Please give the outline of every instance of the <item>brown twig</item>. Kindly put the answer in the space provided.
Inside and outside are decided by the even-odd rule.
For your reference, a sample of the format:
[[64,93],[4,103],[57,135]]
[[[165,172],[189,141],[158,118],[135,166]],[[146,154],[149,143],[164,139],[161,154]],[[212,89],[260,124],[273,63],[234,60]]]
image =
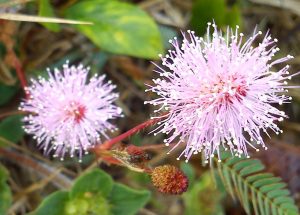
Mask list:
[[[37,160],[41,161],[42,162],[46,165],[50,165],[51,163],[51,161],[40,155],[31,151],[31,150],[14,143],[2,137],[0,137],[0,142],[4,143],[6,145],[11,147],[16,150],[21,152],[22,154],[26,154]],[[63,170],[65,174],[66,174],[71,177],[75,177],[77,175],[74,172],[66,168],[63,169]]]
[[[0,148],[0,156],[3,156],[8,158],[8,159],[13,161],[16,162],[16,163],[28,168],[28,167],[33,169],[37,172],[42,174],[43,175],[48,177],[52,172],[46,167],[42,165],[37,161],[31,158],[17,152],[3,148]],[[70,182],[67,180],[63,179],[63,177],[56,177],[55,183],[60,185],[58,187],[67,188],[71,186],[71,182]]]

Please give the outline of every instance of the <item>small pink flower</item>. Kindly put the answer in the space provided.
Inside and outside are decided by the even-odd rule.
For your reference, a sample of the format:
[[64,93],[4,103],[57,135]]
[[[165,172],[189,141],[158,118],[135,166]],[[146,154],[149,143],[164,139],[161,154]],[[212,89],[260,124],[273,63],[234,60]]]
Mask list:
[[69,67],[68,63],[63,66],[62,72],[56,69],[53,74],[48,70],[49,80],[39,77],[39,80],[32,80],[32,85],[26,89],[30,96],[30,98],[21,103],[20,108],[22,111],[31,112],[24,119],[25,124],[24,128],[27,133],[32,134],[39,144],[47,154],[52,150],[55,150],[55,157],[59,156],[62,160],[66,153],[69,153],[72,158],[77,153],[81,161],[83,152],[87,153],[89,148],[100,142],[100,134],[107,138],[106,130],[116,130],[116,127],[107,121],[122,116],[121,109],[112,103],[118,98],[118,93],[113,93],[115,86],[108,82],[104,82],[105,75],[98,77],[95,74],[87,83],[89,68],[85,68],[81,65],[77,67],[73,66]]
[[267,150],[261,133],[269,134],[267,130],[271,130],[278,134],[283,131],[275,124],[287,117],[285,113],[272,105],[289,103],[292,98],[283,94],[294,86],[287,86],[286,80],[297,74],[289,75],[287,65],[276,73],[272,66],[289,60],[293,56],[288,56],[271,61],[275,53],[279,50],[275,45],[278,39],[273,39],[267,33],[260,44],[256,47],[251,46],[262,32],[255,33],[243,43],[244,35],[238,32],[238,25],[235,31],[228,29],[225,36],[212,24],[214,30],[211,32],[211,24],[209,22],[205,38],[197,37],[192,30],[187,35],[183,34],[184,39],[181,46],[176,38],[170,42],[174,47],[162,60],[162,67],[158,66],[156,71],[161,77],[154,80],[154,86],[149,86],[151,91],[157,94],[159,98],[146,102],[159,107],[155,112],[162,112],[167,114],[154,132],[160,132],[169,135],[164,141],[166,145],[177,142],[173,149],[180,144],[186,143],[186,147],[178,159],[184,155],[187,162],[193,154],[203,152],[207,163],[216,152],[220,160],[220,148],[228,149],[237,156],[244,154],[248,157],[247,147],[253,147],[258,151],[257,147],[261,146]]

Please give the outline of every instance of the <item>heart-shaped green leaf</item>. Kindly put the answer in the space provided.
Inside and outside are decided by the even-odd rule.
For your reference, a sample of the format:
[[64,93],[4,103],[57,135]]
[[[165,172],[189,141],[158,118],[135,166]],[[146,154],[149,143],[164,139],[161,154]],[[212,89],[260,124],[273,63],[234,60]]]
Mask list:
[[58,191],[48,196],[42,203],[32,214],[33,215],[64,215],[66,211],[65,212],[65,207],[69,199],[69,193],[65,191]]
[[135,190],[121,184],[116,183],[114,186],[110,195],[110,200],[112,204],[112,213],[115,215],[131,215],[136,214],[138,210],[144,206],[146,204],[150,197],[150,192],[145,190],[140,190],[142,191]]
[[83,175],[77,179],[70,193],[70,197],[73,198],[80,196],[86,193],[86,192],[95,193],[101,193],[102,196],[109,196],[107,195],[111,192],[113,185],[113,181],[111,177],[103,171],[98,169],[96,169],[84,175]]
[[157,26],[150,16],[149,16],[141,9],[136,6],[126,3],[113,0],[85,0],[77,3],[65,10],[65,16],[70,19],[74,19],[84,21],[89,21],[95,24],[91,26],[87,26],[79,25],[74,27],[86,36],[102,49],[115,54],[122,54],[146,58],[157,58],[159,53],[163,53],[163,50],[160,33]]

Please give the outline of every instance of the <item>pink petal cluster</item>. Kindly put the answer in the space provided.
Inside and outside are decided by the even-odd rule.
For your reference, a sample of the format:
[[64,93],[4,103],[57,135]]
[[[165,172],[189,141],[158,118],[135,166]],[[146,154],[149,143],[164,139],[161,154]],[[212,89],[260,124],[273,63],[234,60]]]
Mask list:
[[53,72],[48,71],[49,79],[40,78],[37,80],[31,80],[32,85],[26,89],[31,97],[20,104],[20,110],[31,113],[24,118],[25,125],[24,128],[26,132],[33,135],[39,145],[48,153],[53,150],[55,151],[54,156],[63,158],[67,152],[72,157],[77,154],[81,160],[84,151],[86,153],[89,148],[100,142],[100,134],[107,138],[106,131],[117,129],[108,120],[123,116],[121,115],[122,110],[112,103],[118,98],[118,94],[113,92],[116,87],[109,82],[104,82],[105,76],[93,76],[88,82],[88,76],[89,68],[85,68],[81,65],[77,67],[73,66],[69,66],[67,62],[63,67],[62,72],[57,69]]
[[262,138],[263,133],[268,135],[268,130],[273,130],[276,134],[283,133],[276,123],[287,117],[284,112],[273,106],[277,104],[290,103],[291,97],[284,95],[292,86],[287,86],[286,80],[297,74],[290,75],[288,71],[288,65],[276,72],[272,66],[289,60],[292,56],[283,57],[272,61],[273,56],[280,49],[275,46],[277,39],[272,39],[268,32],[263,38],[259,45],[254,47],[254,42],[263,32],[254,32],[252,36],[245,40],[243,34],[238,32],[238,25],[235,30],[227,29],[225,36],[218,30],[215,24],[208,23],[207,33],[204,38],[196,36],[192,30],[183,35],[183,40],[181,45],[175,37],[170,43],[174,46],[174,50],[170,50],[162,59],[162,66],[157,66],[156,72],[161,76],[153,81],[155,86],[149,86],[149,90],[157,94],[159,98],[146,102],[159,107],[154,111],[163,113],[162,119],[154,134],[161,132],[168,135],[164,141],[166,145],[176,143],[173,149],[180,144],[186,144],[186,148],[177,159],[184,155],[186,162],[193,155],[203,151],[206,164],[217,153],[220,163],[220,149],[230,150],[235,156],[248,155],[247,150],[249,146],[257,150],[259,146],[267,149]]

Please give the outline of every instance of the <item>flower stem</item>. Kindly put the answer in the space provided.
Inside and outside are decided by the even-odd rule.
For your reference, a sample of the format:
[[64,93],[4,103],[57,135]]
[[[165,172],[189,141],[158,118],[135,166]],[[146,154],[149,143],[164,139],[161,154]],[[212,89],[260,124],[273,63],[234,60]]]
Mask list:
[[[21,84],[22,88],[25,90],[25,89],[27,86],[27,81],[25,77],[24,71],[23,69],[20,61],[14,53],[14,58],[15,68],[16,72]],[[26,97],[27,99],[29,96],[29,94],[25,91]]]
[[131,136],[136,133],[143,129],[152,125],[162,120],[165,117],[161,116],[163,117],[159,117],[151,119],[140,124],[131,129],[124,133],[110,140],[106,141],[102,144],[99,144],[92,149],[96,154],[98,154],[97,151],[100,150],[108,150],[112,148],[114,144],[115,144],[128,137]]

